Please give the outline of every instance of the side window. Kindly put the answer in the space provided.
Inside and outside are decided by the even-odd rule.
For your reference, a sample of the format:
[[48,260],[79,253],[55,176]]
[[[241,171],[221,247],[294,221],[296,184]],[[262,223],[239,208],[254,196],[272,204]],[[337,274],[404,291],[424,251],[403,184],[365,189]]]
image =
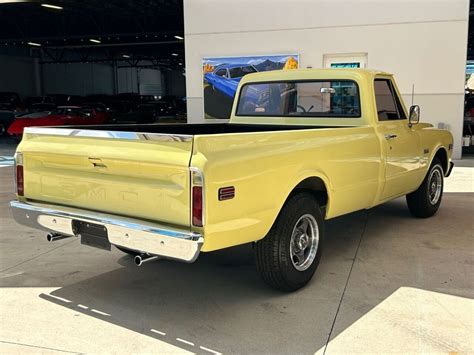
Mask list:
[[226,69],[220,69],[216,71],[216,75],[223,77],[226,77]]
[[374,82],[374,88],[376,103],[376,107],[379,121],[396,120],[406,119],[405,114],[400,101],[392,85],[390,80],[386,79],[376,79]]

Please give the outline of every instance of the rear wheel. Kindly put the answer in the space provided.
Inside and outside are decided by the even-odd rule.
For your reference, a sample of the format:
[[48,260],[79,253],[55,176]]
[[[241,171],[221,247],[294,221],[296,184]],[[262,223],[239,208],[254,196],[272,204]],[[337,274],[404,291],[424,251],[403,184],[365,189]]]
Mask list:
[[294,291],[306,285],[311,279],[315,272],[320,260],[323,240],[323,220],[321,211],[317,202],[310,193],[298,193],[289,199],[283,208],[273,227],[265,238],[257,242],[255,247],[257,268],[264,281],[273,288],[283,291]]
[[425,218],[433,216],[439,208],[442,199],[444,183],[444,173],[441,162],[438,158],[434,158],[429,170],[420,187],[415,191],[406,196],[407,204],[410,212],[414,217]]

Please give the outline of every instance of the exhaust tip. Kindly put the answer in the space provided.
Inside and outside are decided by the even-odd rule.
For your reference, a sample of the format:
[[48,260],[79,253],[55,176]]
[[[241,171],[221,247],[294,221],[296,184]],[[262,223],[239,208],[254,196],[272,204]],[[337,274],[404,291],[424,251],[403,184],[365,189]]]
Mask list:
[[144,263],[156,260],[160,259],[159,258],[159,256],[154,255],[142,254],[140,255],[136,255],[134,258],[134,263],[138,266],[142,266],[143,264]]
[[52,242],[63,239],[69,238],[73,237],[69,235],[64,235],[56,233],[48,233],[47,236],[47,241],[51,243]]
[[136,255],[134,258],[134,261],[137,266],[141,266],[143,264],[143,260],[141,256],[140,255]]

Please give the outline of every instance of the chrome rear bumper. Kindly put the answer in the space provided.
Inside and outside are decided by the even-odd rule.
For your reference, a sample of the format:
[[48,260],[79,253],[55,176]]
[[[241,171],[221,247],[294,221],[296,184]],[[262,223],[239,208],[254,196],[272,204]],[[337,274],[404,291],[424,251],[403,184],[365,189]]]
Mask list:
[[49,232],[54,232],[59,234],[73,236],[72,221],[76,220],[103,225],[107,230],[108,239],[111,244],[137,251],[137,254],[144,253],[155,255],[187,262],[195,261],[201,249],[204,239],[202,235],[188,230],[161,225],[153,222],[144,221],[132,218],[107,214],[67,207],[29,202],[11,201],[10,204],[14,219],[20,224]]

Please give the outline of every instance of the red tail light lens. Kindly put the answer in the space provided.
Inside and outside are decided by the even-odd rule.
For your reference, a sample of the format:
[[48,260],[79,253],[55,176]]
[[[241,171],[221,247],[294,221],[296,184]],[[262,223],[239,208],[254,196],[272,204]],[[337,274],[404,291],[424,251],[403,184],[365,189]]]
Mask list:
[[20,196],[24,196],[24,182],[23,165],[16,165],[16,178],[17,194]]
[[200,186],[194,186],[192,189],[192,222],[194,226],[202,227],[203,225],[203,208],[202,187]]

